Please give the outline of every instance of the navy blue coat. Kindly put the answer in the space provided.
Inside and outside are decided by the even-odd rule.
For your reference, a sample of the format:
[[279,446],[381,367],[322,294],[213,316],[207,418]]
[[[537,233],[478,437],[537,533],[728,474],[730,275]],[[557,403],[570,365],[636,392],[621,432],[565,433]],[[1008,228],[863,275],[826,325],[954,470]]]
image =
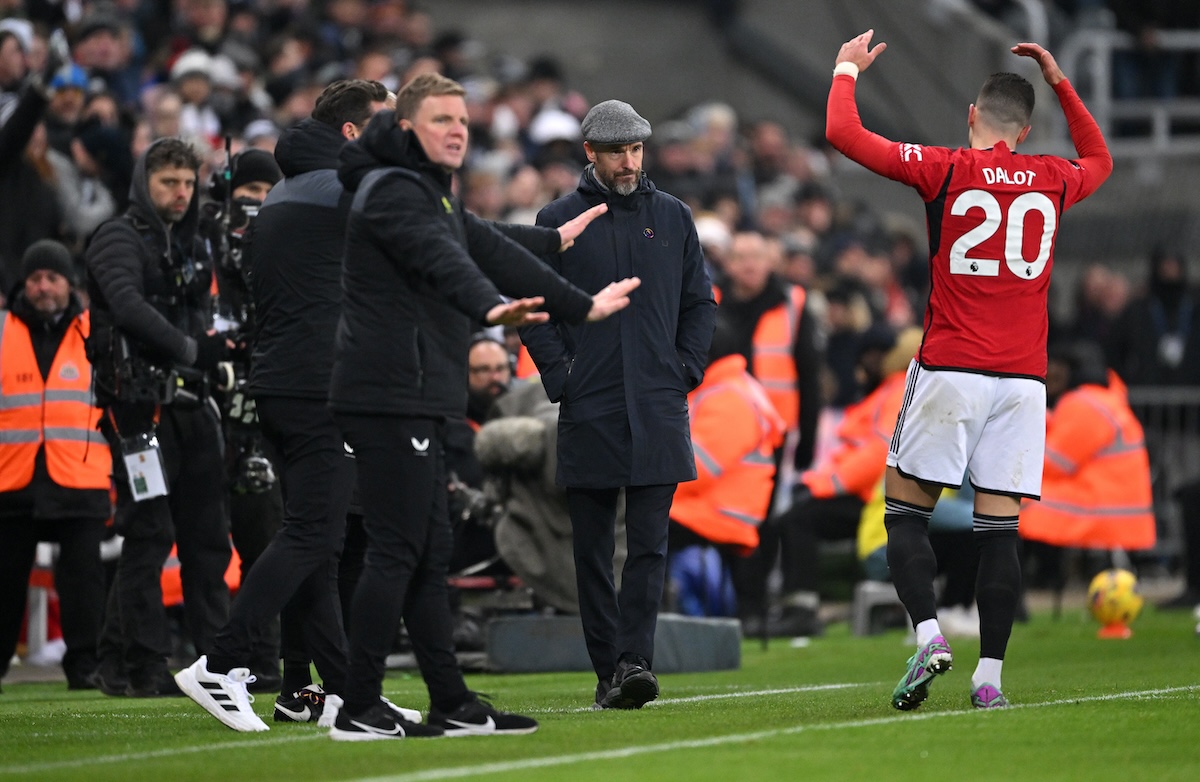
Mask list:
[[715,303],[690,209],[675,197],[660,191],[644,176],[637,191],[624,198],[598,185],[589,166],[576,191],[546,206],[538,215],[537,225],[557,226],[598,203],[607,203],[610,210],[592,223],[567,251],[545,259],[564,278],[593,295],[612,281],[637,275],[642,285],[631,294],[631,306],[604,321],[571,325],[558,320],[521,330],[521,336],[538,367],[549,399],[560,402],[557,483],[572,488],[605,488],[676,483],[697,478],[690,438],[686,394],[701,382],[715,320]]

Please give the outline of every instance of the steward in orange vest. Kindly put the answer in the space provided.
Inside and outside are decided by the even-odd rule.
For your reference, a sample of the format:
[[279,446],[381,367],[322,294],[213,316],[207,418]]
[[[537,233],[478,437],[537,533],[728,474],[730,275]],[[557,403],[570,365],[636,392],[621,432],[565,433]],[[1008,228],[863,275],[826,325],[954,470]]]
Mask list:
[[96,427],[101,412],[93,406],[91,367],[85,355],[84,342],[90,327],[89,315],[71,289],[72,261],[68,250],[56,241],[44,240],[31,245],[23,259],[24,284],[10,295],[11,311],[0,310],[0,677],[5,673],[17,643],[26,604],[29,578],[38,541],[53,541],[61,545],[54,580],[62,605],[62,630],[67,649],[63,665],[71,689],[92,688],[105,600],[105,577],[99,550],[111,512],[110,489],[111,458],[108,445]]
[[773,260],[763,236],[757,232],[748,231],[735,234],[714,294],[724,319],[731,325],[738,342],[738,352],[747,358],[749,372],[763,386],[789,432],[799,432],[793,464],[798,472],[811,464],[821,403],[820,380],[821,355],[815,340],[816,326],[806,309],[806,292],[802,287],[788,284],[773,272]]
[[698,476],[697,480],[678,484],[669,517],[711,543],[729,545],[744,554],[758,546],[758,527],[767,516],[775,478],[774,452],[782,443],[785,432],[784,424],[761,385],[747,373],[744,356],[735,354],[719,358],[709,364],[702,384],[688,395],[692,442]]
[[1100,549],[1138,550],[1152,548],[1156,540],[1149,461],[1142,427],[1128,405],[1126,388],[1114,372],[1105,371],[1098,354],[1090,362],[1085,349],[1077,346],[1067,351],[1051,351],[1047,379],[1047,394],[1054,394],[1055,372],[1068,372],[1067,390],[1061,393],[1048,418],[1041,500],[1022,504],[1019,531],[1024,538],[1058,546]]

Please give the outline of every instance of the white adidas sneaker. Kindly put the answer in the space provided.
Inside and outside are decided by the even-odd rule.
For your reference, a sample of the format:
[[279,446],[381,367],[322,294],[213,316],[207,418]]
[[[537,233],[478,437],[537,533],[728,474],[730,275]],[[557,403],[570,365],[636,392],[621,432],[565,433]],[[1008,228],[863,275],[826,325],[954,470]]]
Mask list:
[[256,680],[247,668],[234,668],[228,674],[210,673],[207,669],[207,657],[203,654],[191,665],[175,675],[175,681],[185,694],[224,724],[232,729],[243,732],[259,732],[269,730],[269,726],[255,714],[251,706],[254,699],[248,692],[247,685]]

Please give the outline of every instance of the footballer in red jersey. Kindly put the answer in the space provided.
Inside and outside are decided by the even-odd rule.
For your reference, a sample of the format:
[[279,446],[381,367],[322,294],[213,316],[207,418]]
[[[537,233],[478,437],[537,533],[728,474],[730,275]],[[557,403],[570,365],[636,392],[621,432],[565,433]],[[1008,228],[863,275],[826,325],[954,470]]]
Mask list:
[[952,652],[938,625],[933,584],[937,563],[928,539],[928,521],[944,486],[958,486],[964,473],[976,490],[973,529],[980,557],[976,592],[980,619],[980,660],[971,681],[970,702],[979,709],[1007,706],[999,677],[1021,590],[1017,530],[1020,499],[1040,495],[1044,442],[1047,300],[1056,236],[1065,210],[1094,192],[1112,172],[1112,160],[1099,129],[1050,53],[1035,43],[1017,44],[1012,53],[1036,60],[1062,106],[1077,154],[1075,159],[1019,154],[1014,148],[1028,136],[1034,100],[1033,85],[1014,73],[989,76],[968,113],[968,148],[953,149],[890,141],[863,128],[854,96],[857,79],[887,47],[883,42],[871,48],[872,29],[844,44],[837,56],[827,110],[827,138],[837,150],[874,172],[913,187],[926,204],[930,246],[931,288],[922,346],[909,370],[905,397],[888,454],[885,493],[888,562],[895,585],[916,629],[917,649],[891,696],[894,708],[912,710],[926,699],[931,680],[952,668]]

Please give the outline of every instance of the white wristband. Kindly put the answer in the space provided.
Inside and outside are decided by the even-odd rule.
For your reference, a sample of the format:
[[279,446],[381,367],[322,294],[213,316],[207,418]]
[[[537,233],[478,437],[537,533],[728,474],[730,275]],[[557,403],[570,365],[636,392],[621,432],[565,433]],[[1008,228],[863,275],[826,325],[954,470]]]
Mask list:
[[847,75],[857,80],[860,70],[858,66],[853,62],[846,61],[837,64],[833,70],[833,75]]

